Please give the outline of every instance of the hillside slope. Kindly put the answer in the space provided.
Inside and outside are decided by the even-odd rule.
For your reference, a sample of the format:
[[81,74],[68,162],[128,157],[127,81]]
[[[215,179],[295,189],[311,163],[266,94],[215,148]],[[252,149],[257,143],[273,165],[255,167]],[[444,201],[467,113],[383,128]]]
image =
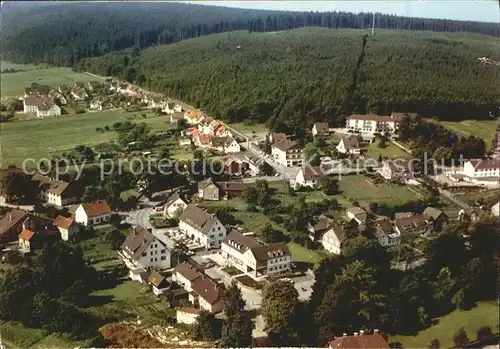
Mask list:
[[[372,14],[368,13],[357,14],[340,12],[295,12],[243,9],[168,2],[71,2],[55,2],[48,4],[41,2],[5,2],[2,8],[1,25],[2,38],[0,42],[3,59],[24,63],[44,62],[59,65],[71,66],[82,58],[97,56],[135,46],[143,48],[180,41],[189,38],[237,30],[247,30],[253,32],[269,32],[304,27],[353,28],[360,29],[372,27]],[[496,23],[488,23],[404,17],[377,14],[377,28],[393,29],[473,32],[496,36],[500,36],[500,25]]]
[[346,113],[372,111],[382,113],[394,111],[413,111],[452,120],[471,118],[487,118],[489,113],[500,101],[498,86],[499,68],[480,63],[477,58],[484,56],[499,58],[495,38],[473,34],[460,34],[398,31],[377,31],[376,35],[367,37],[362,56],[363,40],[366,30],[332,30],[317,28],[309,28],[282,32],[268,33],[234,32],[187,40],[176,44],[154,47],[138,53],[122,52],[85,60],[79,67],[99,74],[120,76],[131,81],[135,80],[147,87],[200,106],[218,116],[233,121],[249,120],[264,121],[269,119],[296,128],[328,116],[331,121],[340,123]]

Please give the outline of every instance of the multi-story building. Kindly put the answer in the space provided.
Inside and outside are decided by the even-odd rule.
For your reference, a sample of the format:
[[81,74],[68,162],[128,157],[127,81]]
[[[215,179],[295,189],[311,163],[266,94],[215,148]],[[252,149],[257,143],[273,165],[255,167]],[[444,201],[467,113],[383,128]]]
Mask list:
[[287,139],[272,143],[271,152],[274,161],[282,166],[287,167],[301,167],[304,162],[304,156],[303,149],[294,142]]
[[464,166],[463,174],[473,180],[496,179],[500,178],[500,158],[495,158],[493,159],[472,159],[466,162]]
[[226,236],[226,229],[214,214],[210,214],[198,207],[190,204],[184,210],[179,219],[179,230],[198,243],[202,244],[207,249],[220,248],[220,243]]
[[373,138],[377,133],[382,134],[388,133],[391,137],[395,136],[398,129],[398,124],[401,118],[397,113],[390,116],[382,116],[374,114],[360,115],[354,114],[346,117],[346,130],[359,133],[364,138]]
[[400,234],[394,231],[392,223],[389,219],[380,219],[375,222],[376,229],[375,231],[375,235],[380,245],[385,247],[392,246],[396,245],[400,243]]
[[206,310],[213,313],[219,312],[223,310],[223,300],[225,293],[223,286],[218,284],[191,265],[187,263],[183,263],[176,266],[172,275],[172,280],[182,286],[185,290],[189,292],[189,301],[193,304],[198,303],[200,309]]
[[133,233],[128,236],[122,245],[121,249],[118,253],[119,257],[129,270],[129,275],[131,279],[142,283],[147,277],[147,272],[149,268],[162,269],[169,269],[171,266],[171,253],[163,242],[157,238],[148,230],[144,228],[136,228]]
[[43,201],[47,203],[55,206],[60,207],[71,204],[77,202],[77,189],[75,185],[66,182],[60,181],[47,177],[37,174],[32,177],[32,182],[36,182],[38,185],[38,198]]
[[52,99],[47,96],[32,94],[25,97],[23,101],[23,107],[24,113],[36,113],[37,118],[42,118],[56,116],[61,116],[61,111],[60,107],[55,104]]
[[264,245],[249,237],[244,235],[234,229],[224,240],[221,245],[221,252],[228,265],[231,265],[253,277],[277,274],[289,271],[291,267],[291,256],[287,246],[283,243],[278,244]]

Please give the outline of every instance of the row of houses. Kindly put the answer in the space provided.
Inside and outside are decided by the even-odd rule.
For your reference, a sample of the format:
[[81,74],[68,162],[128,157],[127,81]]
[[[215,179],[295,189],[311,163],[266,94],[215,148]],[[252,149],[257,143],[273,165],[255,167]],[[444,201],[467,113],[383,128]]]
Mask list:
[[[428,207],[422,214],[407,213],[397,213],[393,221],[388,218],[379,217],[375,221],[375,236],[380,244],[385,247],[398,245],[402,238],[428,233],[436,230],[440,230],[445,225],[449,218],[444,212],[432,207]],[[308,229],[310,233],[309,237],[313,241],[317,241],[329,252],[337,255],[341,254],[343,245],[347,238],[346,221],[342,222],[336,221],[321,214],[316,220],[315,224],[309,224]],[[346,210],[346,216],[347,220],[355,220],[360,229],[364,229],[366,221],[368,217],[368,213],[360,207],[352,207]]]
[[73,240],[80,230],[80,225],[89,226],[108,223],[112,212],[110,207],[105,201],[76,205],[74,209],[70,211],[71,217],[58,216],[52,220],[35,215],[22,210],[15,209],[10,211],[0,219],[0,242],[9,242],[18,239],[22,252],[27,253],[31,252],[35,249],[41,248],[45,242],[52,240],[59,239],[66,241]]

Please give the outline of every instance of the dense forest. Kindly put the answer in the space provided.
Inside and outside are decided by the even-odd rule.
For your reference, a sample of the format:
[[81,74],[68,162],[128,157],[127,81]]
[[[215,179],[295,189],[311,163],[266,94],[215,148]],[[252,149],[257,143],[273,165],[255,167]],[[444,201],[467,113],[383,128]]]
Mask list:
[[497,67],[480,63],[477,58],[483,56],[499,58],[496,39],[476,34],[440,33],[379,30],[374,36],[366,36],[363,30],[331,30],[320,28],[303,28],[289,31],[266,33],[231,32],[192,39],[169,45],[158,46],[143,50],[134,49],[83,60],[76,68],[99,74],[117,76],[190,103],[216,116],[229,121],[242,121],[269,122],[272,128],[287,131],[303,130],[316,120],[327,118],[334,124],[342,124],[344,116],[351,113],[406,111],[416,112],[424,116],[437,116],[443,119],[455,120],[471,118],[487,119],[500,102],[497,85],[499,71]]
[[[2,33],[1,49],[4,59],[20,62],[44,62],[59,65],[71,66],[82,58],[97,56],[135,46],[144,48],[160,44],[168,44],[190,38],[211,34],[239,30],[246,30],[250,32],[272,32],[303,27],[314,27],[364,29],[372,27],[372,14],[368,13],[357,14],[341,12],[296,12],[253,10],[163,2],[110,2],[106,3],[78,2],[57,2],[53,3],[33,2],[4,2],[2,9],[1,29]],[[380,29],[396,29],[453,32],[472,32],[495,36],[500,36],[500,27],[498,23],[488,23],[404,17],[389,15],[377,14],[376,27]]]

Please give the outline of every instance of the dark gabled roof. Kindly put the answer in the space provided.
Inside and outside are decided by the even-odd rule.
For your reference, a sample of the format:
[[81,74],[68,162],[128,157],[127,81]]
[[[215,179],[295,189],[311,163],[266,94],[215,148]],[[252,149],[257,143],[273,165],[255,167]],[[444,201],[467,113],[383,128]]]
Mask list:
[[320,166],[313,166],[306,165],[306,166],[301,168],[300,170],[303,174],[305,180],[308,181],[314,179],[316,179],[325,175],[323,168]]
[[[146,229],[141,227],[137,227],[132,234],[129,235],[121,246],[121,249],[132,255],[131,259],[138,260],[142,254],[154,240],[154,235]],[[162,242],[158,240],[159,244],[163,244]]]
[[384,233],[386,235],[388,235],[392,233],[393,232],[393,228],[392,224],[389,219],[381,219],[376,221],[376,227],[377,231]]
[[278,243],[280,244],[265,245],[249,248],[252,254],[258,263],[266,262],[270,259],[276,258],[290,254],[288,247],[285,243]]
[[48,177],[37,174],[32,176],[32,182],[38,182],[38,187],[43,190],[50,193],[64,197],[68,197],[74,194],[68,189],[71,189],[70,183],[65,182],[57,180],[54,180]]
[[420,227],[424,227],[427,223],[426,219],[425,218],[422,214],[416,214],[409,217],[404,217],[396,218],[394,221],[394,225],[398,228],[401,233],[403,233],[409,230]]
[[165,288],[169,286],[169,283],[163,275],[154,270],[152,270],[149,275],[148,280],[148,282],[152,284],[154,286],[159,289]]
[[232,248],[235,249],[241,253],[245,252],[249,249],[262,246],[257,241],[246,236],[242,234],[236,230],[232,230],[226,237],[223,241],[223,243]]
[[476,170],[492,170],[500,168],[500,159],[496,158],[497,159],[474,159],[468,160],[475,169]]
[[171,102],[168,102],[167,105],[169,109],[173,109],[175,107],[175,103]]
[[184,201],[180,193],[180,190],[176,190],[167,200],[164,205],[164,207],[168,208],[171,205],[177,200],[180,199]]
[[323,215],[322,215],[318,217],[316,224],[312,226],[312,229],[315,233],[324,231],[330,227],[332,225],[333,221],[333,220]]
[[245,189],[246,185],[244,182],[240,181],[230,181],[226,182],[217,182],[216,185],[221,189],[225,191],[242,191]]
[[341,140],[343,143],[346,150],[359,149],[360,147],[360,140],[359,136],[354,135],[350,135],[343,138]]
[[190,264],[183,262],[185,263],[178,264],[175,268],[173,272],[178,273],[188,280],[192,281],[202,276],[203,275],[200,271]]
[[327,122],[318,122],[314,124],[315,127],[317,132],[328,132],[329,130],[329,126]]
[[345,230],[343,226],[339,224],[335,223],[331,225],[330,228],[323,233],[323,236],[329,232],[332,231],[335,236],[336,234],[336,236],[341,243],[347,239],[347,235]]
[[0,237],[9,230],[17,224],[18,224],[28,216],[27,212],[19,210],[14,209],[9,212],[7,212],[4,216],[0,218]]
[[215,225],[217,221],[217,217],[214,215],[207,212],[193,205],[188,205],[183,212],[179,218],[179,220],[184,222],[205,234],[209,232],[211,228]]
[[426,219],[430,219],[431,218],[435,220],[437,220],[440,216],[444,214],[444,212],[438,209],[432,207],[428,207],[424,210],[423,214]]
[[223,300],[225,294],[225,290],[211,279],[203,275],[201,277],[197,278],[192,282],[191,287],[196,294],[210,304],[213,305]]
[[204,181],[198,182],[198,190],[203,190],[207,188],[207,187],[211,185],[215,185],[215,184],[212,178],[208,178],[208,179]]
[[286,139],[282,141],[277,141],[273,142],[272,147],[278,148],[279,149],[283,151],[285,151],[293,147],[297,146],[297,144],[295,142],[288,139]]

